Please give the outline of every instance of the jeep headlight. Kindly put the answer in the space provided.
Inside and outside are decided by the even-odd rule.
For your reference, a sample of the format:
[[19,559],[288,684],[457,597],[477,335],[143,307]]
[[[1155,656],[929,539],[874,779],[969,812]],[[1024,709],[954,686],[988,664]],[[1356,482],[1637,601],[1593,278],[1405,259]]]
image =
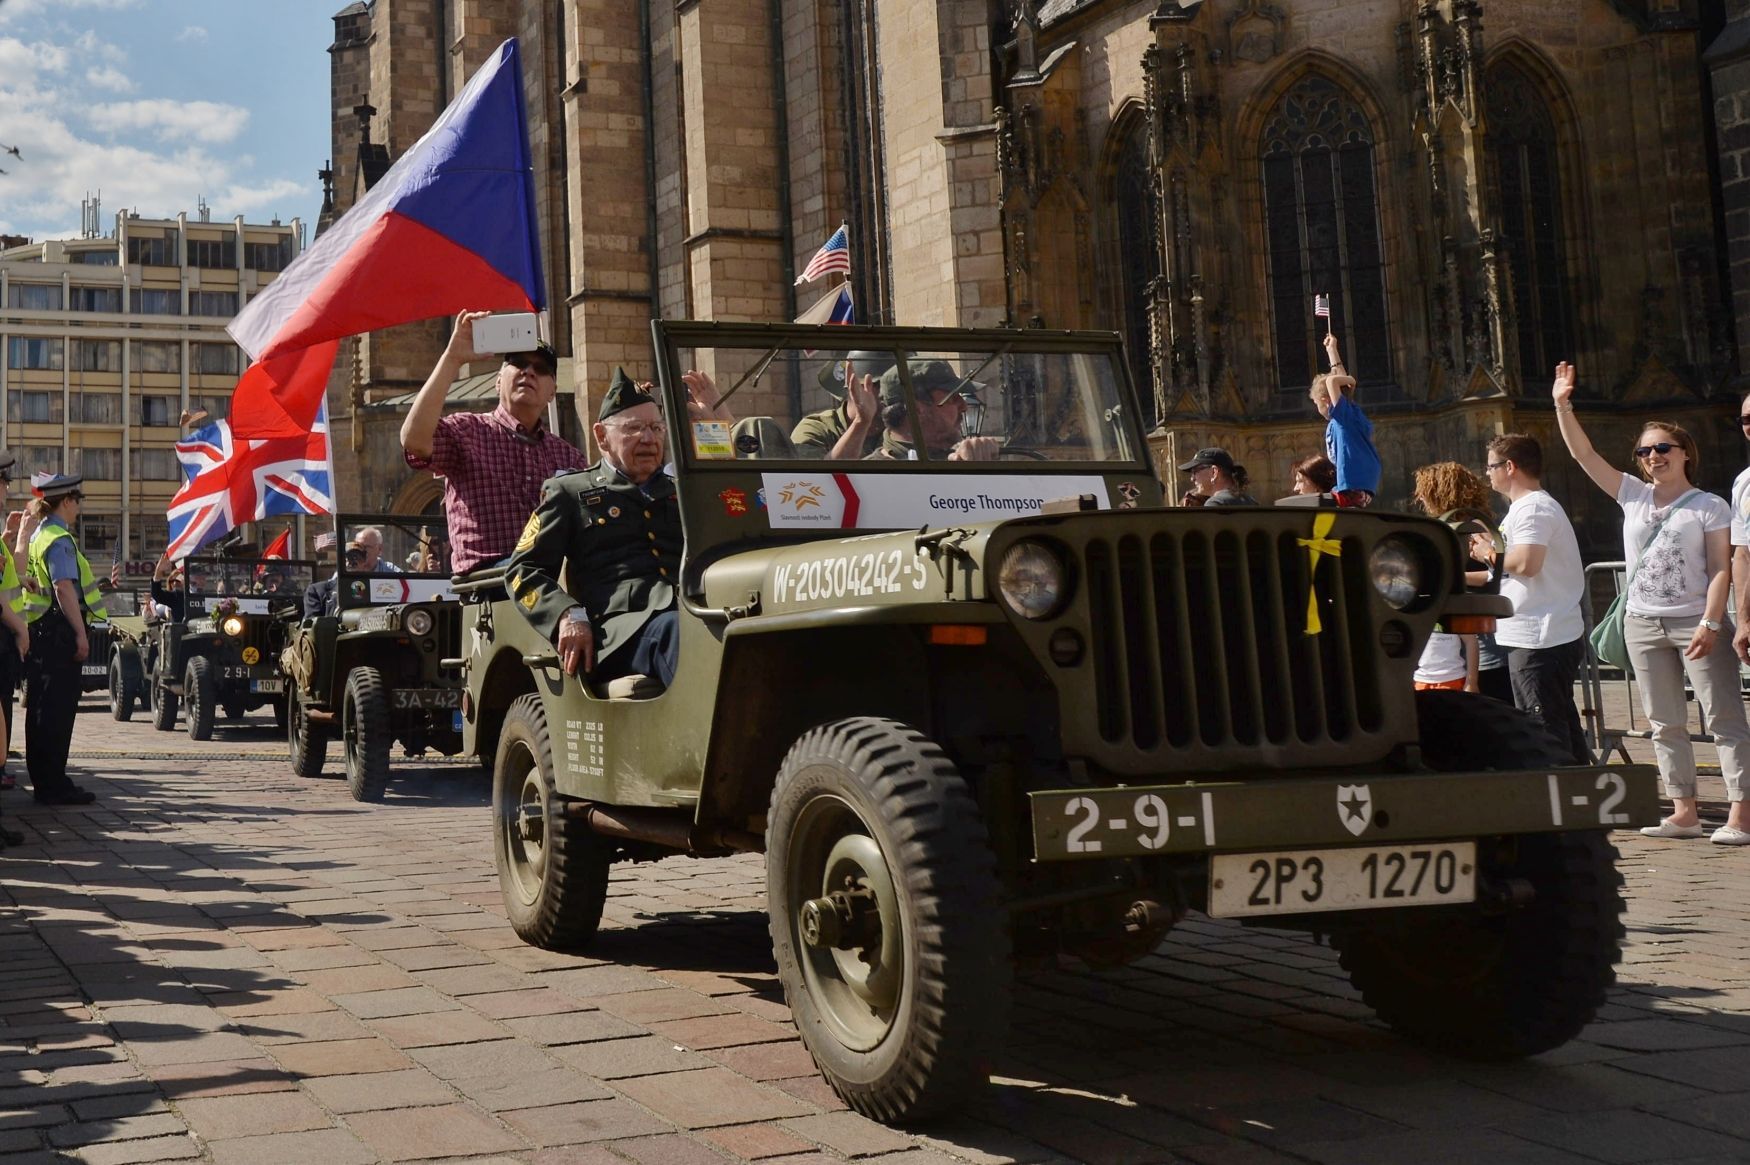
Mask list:
[[997,588],[1010,606],[1025,618],[1036,620],[1048,618],[1060,611],[1068,595],[1068,581],[1066,567],[1061,557],[1047,545],[1032,541],[1020,541],[1004,554],[997,576]]
[[1369,576],[1375,589],[1389,606],[1397,610],[1403,610],[1412,604],[1422,591],[1422,569],[1419,557],[1402,539],[1388,537],[1376,546],[1369,558]]
[[233,637],[240,637],[244,630],[244,622],[238,615],[229,615],[221,622],[221,629],[227,635]]
[[424,636],[431,631],[433,624],[433,618],[429,611],[417,609],[408,613],[405,620],[405,629],[413,636]]

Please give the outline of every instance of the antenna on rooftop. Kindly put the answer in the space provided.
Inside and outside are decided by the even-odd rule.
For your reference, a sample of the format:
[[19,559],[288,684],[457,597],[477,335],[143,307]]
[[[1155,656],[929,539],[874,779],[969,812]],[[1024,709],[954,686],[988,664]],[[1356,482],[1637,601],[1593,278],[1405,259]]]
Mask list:
[[202,195],[197,195],[197,212],[199,221],[205,223],[211,221],[211,212],[210,207]]
[[81,202],[81,233],[83,238],[95,238],[101,235],[100,219],[101,215],[101,190],[94,195],[88,192]]

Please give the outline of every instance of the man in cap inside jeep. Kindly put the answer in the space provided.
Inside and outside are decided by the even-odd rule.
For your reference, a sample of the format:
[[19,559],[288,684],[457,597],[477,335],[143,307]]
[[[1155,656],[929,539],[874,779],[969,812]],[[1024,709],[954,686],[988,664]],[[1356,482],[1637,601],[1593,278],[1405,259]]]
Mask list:
[[[1002,444],[995,436],[962,436],[961,423],[968,410],[980,403],[976,395],[977,385],[960,377],[945,360],[911,360],[907,367],[919,405],[916,421],[929,460],[996,460]],[[880,381],[881,418],[886,427],[880,446],[870,457],[874,459],[917,460],[919,455],[914,445],[914,429],[897,366],[884,373]]]

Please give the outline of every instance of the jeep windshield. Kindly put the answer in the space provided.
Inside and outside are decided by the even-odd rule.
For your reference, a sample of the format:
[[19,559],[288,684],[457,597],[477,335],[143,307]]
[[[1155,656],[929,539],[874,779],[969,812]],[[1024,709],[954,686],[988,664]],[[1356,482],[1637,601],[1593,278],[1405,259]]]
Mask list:
[[[1069,469],[1148,473],[1146,451],[1118,345],[1111,336],[1028,331],[670,324],[658,324],[659,349],[666,361],[664,378],[681,467],[710,470],[739,461],[859,462],[859,470],[902,472],[921,463],[934,463],[932,471],[1003,473]],[[693,369],[710,377],[726,415],[708,419],[687,415],[688,375]],[[862,402],[849,398],[867,385]],[[853,412],[867,419],[853,427]]]
[[303,591],[314,581],[316,564],[305,560],[203,557],[190,557],[183,563],[189,615],[215,611],[221,605],[243,614],[266,614],[284,607],[301,605]]
[[445,518],[440,515],[366,515],[343,514],[337,523],[341,552],[338,563],[340,607],[384,605],[455,597],[450,585],[450,546]]

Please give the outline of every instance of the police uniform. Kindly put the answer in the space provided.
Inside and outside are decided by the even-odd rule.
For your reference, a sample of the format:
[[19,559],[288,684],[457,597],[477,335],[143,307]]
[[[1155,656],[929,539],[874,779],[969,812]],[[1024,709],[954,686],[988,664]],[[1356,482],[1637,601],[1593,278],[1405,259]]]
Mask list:
[[[683,537],[674,481],[660,470],[639,486],[605,459],[586,469],[548,478],[539,501],[504,569],[510,593],[527,620],[550,642],[556,642],[563,618],[587,618],[594,634],[596,664],[591,678],[605,680],[631,674],[653,675],[666,685],[672,678],[677,655],[678,617],[675,610]],[[600,420],[652,400],[647,394],[616,378],[599,411]],[[558,581],[564,567],[567,587]]]
[[[75,657],[77,633],[57,599],[55,583],[70,579],[80,597],[81,618],[107,619],[96,577],[65,522],[54,514],[44,520],[30,542],[23,612],[31,630],[31,647],[26,669],[28,700],[26,724],[26,763],[37,801],[52,804],[89,804],[96,796],[76,786],[67,776],[66,765],[81,689],[80,663]],[[40,474],[32,478],[33,491],[53,505],[81,487],[81,476]]]
[[[16,727],[13,717],[15,693],[23,675],[23,661],[11,632],[0,629],[0,708],[9,730]],[[23,606],[22,580],[10,544],[0,537],[0,601],[22,616]],[[10,482],[16,459],[9,451],[0,450],[0,473]],[[4,768],[4,758],[0,758],[0,768]]]

